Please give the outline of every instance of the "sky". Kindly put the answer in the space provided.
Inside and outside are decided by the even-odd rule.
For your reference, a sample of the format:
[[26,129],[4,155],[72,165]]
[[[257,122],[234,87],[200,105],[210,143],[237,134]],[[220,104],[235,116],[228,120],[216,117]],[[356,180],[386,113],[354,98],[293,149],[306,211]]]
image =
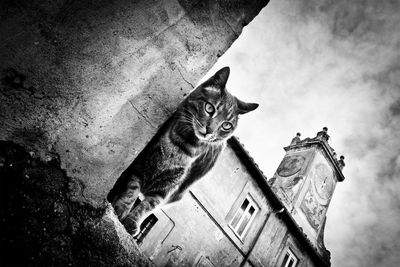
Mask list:
[[325,233],[325,244],[332,254],[332,266],[400,266],[400,1],[282,0],[272,0],[262,11],[243,31],[239,38],[210,71],[208,77],[223,66],[230,66],[231,73],[227,86],[229,91],[243,100],[261,104],[256,111],[242,116],[236,134],[268,178],[272,177],[284,155],[283,147],[288,145],[297,132],[301,132],[303,138],[312,137],[325,126],[329,128],[330,144],[339,155],[345,155],[346,166],[343,171],[346,178],[344,182],[338,183],[328,211]]

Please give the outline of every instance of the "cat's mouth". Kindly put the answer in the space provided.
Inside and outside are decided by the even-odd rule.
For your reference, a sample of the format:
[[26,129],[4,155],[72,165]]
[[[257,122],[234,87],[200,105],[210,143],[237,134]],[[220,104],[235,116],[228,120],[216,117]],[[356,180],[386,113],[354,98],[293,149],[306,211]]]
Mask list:
[[217,141],[217,140],[214,134],[203,134],[201,133],[197,130],[195,130],[195,134],[197,138],[201,141],[206,142],[213,142]]

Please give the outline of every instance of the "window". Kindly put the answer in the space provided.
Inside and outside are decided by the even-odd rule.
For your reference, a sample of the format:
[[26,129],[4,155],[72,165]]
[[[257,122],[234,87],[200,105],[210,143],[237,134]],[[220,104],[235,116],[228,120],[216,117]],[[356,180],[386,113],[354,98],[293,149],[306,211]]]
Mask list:
[[140,231],[137,236],[135,236],[136,241],[138,245],[142,244],[144,239],[150,231],[153,226],[155,225],[158,220],[156,216],[154,214],[150,214],[141,224],[140,227]]
[[258,210],[258,208],[252,199],[249,196],[245,198],[245,199],[238,210],[236,212],[231,221],[229,225],[238,236],[238,237],[242,239],[246,233],[250,226]]
[[281,267],[294,267],[296,266],[298,262],[298,258],[295,255],[290,248],[288,248],[282,262]]

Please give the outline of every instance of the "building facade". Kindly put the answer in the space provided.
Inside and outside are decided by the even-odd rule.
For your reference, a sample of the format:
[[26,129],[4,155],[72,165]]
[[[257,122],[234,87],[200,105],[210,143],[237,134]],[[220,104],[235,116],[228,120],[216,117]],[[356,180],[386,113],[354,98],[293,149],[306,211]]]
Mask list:
[[315,137],[301,140],[299,134],[294,138],[289,146],[285,147],[286,154],[273,177],[268,181],[237,139],[233,137],[228,141],[228,145],[212,170],[189,190],[182,200],[169,206],[157,210],[142,223],[140,233],[136,238],[141,249],[156,266],[280,266],[285,267],[330,266],[330,252],[324,247],[323,234],[328,206],[337,182],[343,181],[344,177],[341,171],[344,165],[343,158],[338,160],[335,153],[328,143],[329,136],[326,128]]

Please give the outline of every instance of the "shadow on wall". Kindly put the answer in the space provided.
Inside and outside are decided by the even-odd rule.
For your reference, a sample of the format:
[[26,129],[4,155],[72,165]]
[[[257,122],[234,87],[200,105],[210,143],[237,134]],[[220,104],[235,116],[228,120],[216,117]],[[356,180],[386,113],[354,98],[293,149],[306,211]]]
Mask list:
[[121,245],[114,225],[101,219],[107,204],[105,200],[118,177],[132,162],[168,116],[172,114],[179,103],[193,87],[192,82],[203,76],[236,38],[240,32],[233,22],[250,21],[268,1],[184,1],[174,0],[160,1],[132,0],[110,1],[103,0],[17,1],[0,1],[0,35],[5,37],[1,44],[0,57],[1,84],[0,91],[0,140],[8,140],[0,145],[1,206],[1,260],[6,259],[20,266],[90,265],[103,266],[142,266],[140,257],[130,256]]
[[[1,266],[79,266],[89,265],[104,266],[127,265],[136,266],[133,260],[129,261],[128,255],[116,259],[116,255],[124,254],[119,239],[112,230],[112,226],[104,222],[99,223],[98,219],[103,215],[105,209],[94,209],[89,205],[85,205],[68,201],[68,194],[69,180],[59,166],[59,162],[55,159],[45,163],[32,156],[21,147],[10,142],[0,141],[0,218],[1,244],[0,251],[0,260]],[[94,257],[90,254],[94,251],[98,251],[98,255]],[[136,264],[142,260],[137,256]],[[143,266],[147,265],[143,262]]]

